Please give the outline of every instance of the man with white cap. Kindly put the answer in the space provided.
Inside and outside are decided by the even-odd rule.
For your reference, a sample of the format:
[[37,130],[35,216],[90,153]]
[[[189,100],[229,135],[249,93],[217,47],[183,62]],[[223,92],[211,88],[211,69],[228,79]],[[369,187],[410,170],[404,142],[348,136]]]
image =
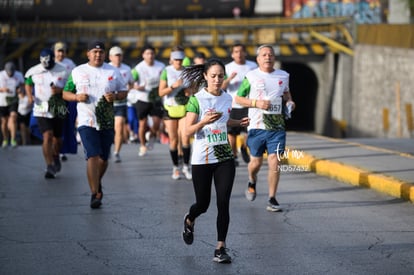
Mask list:
[[17,146],[16,136],[17,126],[18,93],[24,93],[24,79],[22,73],[16,70],[15,66],[13,62],[7,62],[5,65],[4,70],[0,72],[0,107],[1,129],[2,136],[3,140],[2,144],[2,148],[6,148],[9,144],[9,138],[12,148]]
[[87,52],[88,62],[75,67],[69,77],[64,88],[63,95],[64,99],[68,101],[76,101],[78,114],[78,129],[84,149],[87,162],[87,178],[91,193],[90,207],[94,209],[99,208],[102,203],[103,194],[102,189],[102,179],[108,167],[108,160],[114,138],[114,121],[113,102],[116,100],[123,100],[127,95],[126,84],[118,69],[105,62],[105,46],[103,42],[98,41],[94,41],[88,44]]
[[[115,127],[114,150],[114,162],[118,163],[121,162],[120,152],[122,144],[124,140],[124,133],[126,125],[127,111],[127,100],[128,99],[124,98],[120,100],[115,100],[113,104],[114,106]],[[131,72],[131,67],[123,63],[123,51],[119,46],[115,46],[110,49],[109,54],[110,65],[116,67],[120,72],[126,84],[125,90],[129,91],[132,87],[134,82]]]
[[70,73],[75,66],[76,68],[76,64],[73,61],[73,60],[67,57],[67,47],[65,43],[61,41],[59,41],[54,44],[53,48],[55,56],[55,62],[60,64],[64,66]]

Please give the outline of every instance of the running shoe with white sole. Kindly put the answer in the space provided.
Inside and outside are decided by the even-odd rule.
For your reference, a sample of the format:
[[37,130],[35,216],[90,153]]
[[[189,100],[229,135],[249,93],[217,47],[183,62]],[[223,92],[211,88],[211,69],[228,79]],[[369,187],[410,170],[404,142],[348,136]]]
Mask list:
[[188,165],[184,165],[182,171],[182,172],[187,180],[192,180],[192,176],[191,169]]
[[147,148],[144,146],[140,146],[139,155],[140,157],[145,156],[147,152]]
[[279,204],[275,198],[273,197],[269,199],[268,204],[266,208],[266,210],[270,211],[271,212],[278,212],[282,211],[282,209],[279,205]]
[[222,247],[219,249],[215,249],[214,254],[214,256],[213,261],[219,263],[231,263],[232,259],[231,258],[227,253],[226,248]]
[[177,180],[179,180],[181,178],[180,173],[179,167],[175,166],[173,168],[172,179]]

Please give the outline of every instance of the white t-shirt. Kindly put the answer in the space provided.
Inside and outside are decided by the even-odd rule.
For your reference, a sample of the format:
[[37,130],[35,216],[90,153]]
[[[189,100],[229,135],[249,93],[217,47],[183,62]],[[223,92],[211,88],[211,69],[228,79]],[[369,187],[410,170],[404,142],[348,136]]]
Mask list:
[[53,115],[49,111],[49,106],[48,101],[52,94],[51,85],[63,88],[67,80],[68,76],[68,72],[65,67],[57,63],[56,63],[52,69],[48,70],[44,68],[41,64],[36,65],[31,68],[26,72],[25,77],[27,78],[31,77],[34,87],[34,97],[33,116],[40,117],[53,118]]
[[[129,88],[128,84],[132,84],[134,82],[131,71],[131,67],[123,63],[121,63],[120,67],[115,67],[112,63],[108,63],[113,66],[119,70],[124,82],[126,83],[125,89],[122,90],[129,90]],[[123,99],[125,100],[118,100],[114,101],[114,106],[123,106],[127,105],[127,99]]]
[[250,119],[250,123],[247,130],[254,129],[277,130],[275,129],[284,128],[283,115],[282,97],[285,92],[289,92],[289,74],[285,71],[277,69],[270,73],[264,72],[258,68],[248,72],[245,77],[251,87],[248,91],[244,90],[244,82],[241,86],[238,92],[239,96],[247,97],[251,99],[262,100],[270,100],[272,106],[268,110],[264,110],[257,108],[249,108],[249,112],[248,115]]
[[141,92],[135,89],[130,89],[127,96],[127,105],[130,106],[134,106],[135,103],[139,100],[141,93]]
[[[74,68],[70,79],[76,87],[76,93],[78,94],[85,93],[89,95],[89,100],[86,102],[80,102],[77,104],[78,120],[78,127],[85,126],[96,128],[98,130],[101,128],[97,121],[96,108],[99,102],[106,93],[112,93],[116,91],[125,91],[126,85],[118,69],[105,62],[101,67],[93,67],[86,63],[78,66]],[[68,82],[67,87],[72,84]]]
[[[165,68],[160,78],[167,81],[167,85],[170,86],[176,82],[180,78],[183,71],[184,70],[177,70],[171,65],[170,65],[166,67]],[[166,105],[170,106],[174,106],[181,105],[176,102],[175,97],[177,94],[178,89],[171,92],[171,93],[164,96],[163,97],[163,104]],[[184,87],[188,87],[189,83],[184,82],[183,85]]]
[[248,72],[258,67],[256,63],[252,61],[248,60],[246,60],[245,64],[237,64],[237,63],[233,61],[225,65],[226,76],[227,74],[228,78],[233,72],[237,72],[236,76],[231,80],[226,90],[233,98],[233,103],[232,107],[235,108],[240,109],[245,108],[235,102],[235,97],[237,93],[237,91],[244,78],[247,73]]
[[191,97],[187,105],[187,112],[193,112],[198,114],[198,122],[209,112],[214,111],[223,112],[222,116],[215,122],[204,126],[202,129],[195,133],[192,148],[192,157],[191,161],[192,165],[208,164],[221,162],[233,158],[233,154],[227,138],[227,123],[229,119],[231,110],[232,98],[228,93],[222,91],[220,96],[215,96],[206,91],[204,87]]
[[24,116],[30,113],[32,108],[31,109],[31,104],[29,104],[29,100],[27,95],[23,96],[25,97],[19,97],[18,109],[18,113],[23,116]]
[[64,66],[69,73],[76,67],[76,64],[70,59],[65,57],[62,61],[58,62],[56,62]]
[[159,86],[160,77],[161,73],[165,67],[165,66],[162,62],[155,60],[152,66],[148,65],[145,61],[142,61],[135,66],[135,70],[137,71],[138,75],[138,82],[139,86],[145,86],[145,91],[138,91],[137,100],[145,102],[149,102],[149,94],[151,91]]
[[12,77],[9,77],[9,76],[5,70],[4,70],[0,72],[0,88],[4,88],[7,87],[9,91],[10,92],[0,92],[0,106],[3,107],[8,106],[6,98],[9,97],[13,97],[17,96],[16,91],[17,89],[20,85],[24,84],[24,79],[22,73],[18,71],[15,71]]

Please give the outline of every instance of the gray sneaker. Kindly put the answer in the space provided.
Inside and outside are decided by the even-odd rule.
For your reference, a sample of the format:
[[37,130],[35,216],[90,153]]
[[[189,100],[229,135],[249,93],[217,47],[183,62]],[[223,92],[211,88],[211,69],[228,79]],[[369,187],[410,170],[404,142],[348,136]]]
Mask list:
[[246,199],[250,201],[254,201],[256,197],[256,184],[254,184],[250,182],[248,182],[248,187],[245,192]]
[[114,153],[114,162],[116,163],[120,163],[122,161],[120,157],[119,153]]
[[273,197],[269,199],[268,204],[266,208],[266,210],[267,210],[271,212],[281,212],[282,210],[282,209],[279,205],[279,204],[275,198]]

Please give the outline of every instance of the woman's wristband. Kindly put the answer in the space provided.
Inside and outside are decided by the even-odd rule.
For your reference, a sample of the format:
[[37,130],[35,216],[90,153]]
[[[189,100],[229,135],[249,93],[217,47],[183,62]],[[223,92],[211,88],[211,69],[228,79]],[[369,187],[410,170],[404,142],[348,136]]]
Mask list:
[[256,106],[256,99],[253,99],[251,103],[251,107],[255,108]]

